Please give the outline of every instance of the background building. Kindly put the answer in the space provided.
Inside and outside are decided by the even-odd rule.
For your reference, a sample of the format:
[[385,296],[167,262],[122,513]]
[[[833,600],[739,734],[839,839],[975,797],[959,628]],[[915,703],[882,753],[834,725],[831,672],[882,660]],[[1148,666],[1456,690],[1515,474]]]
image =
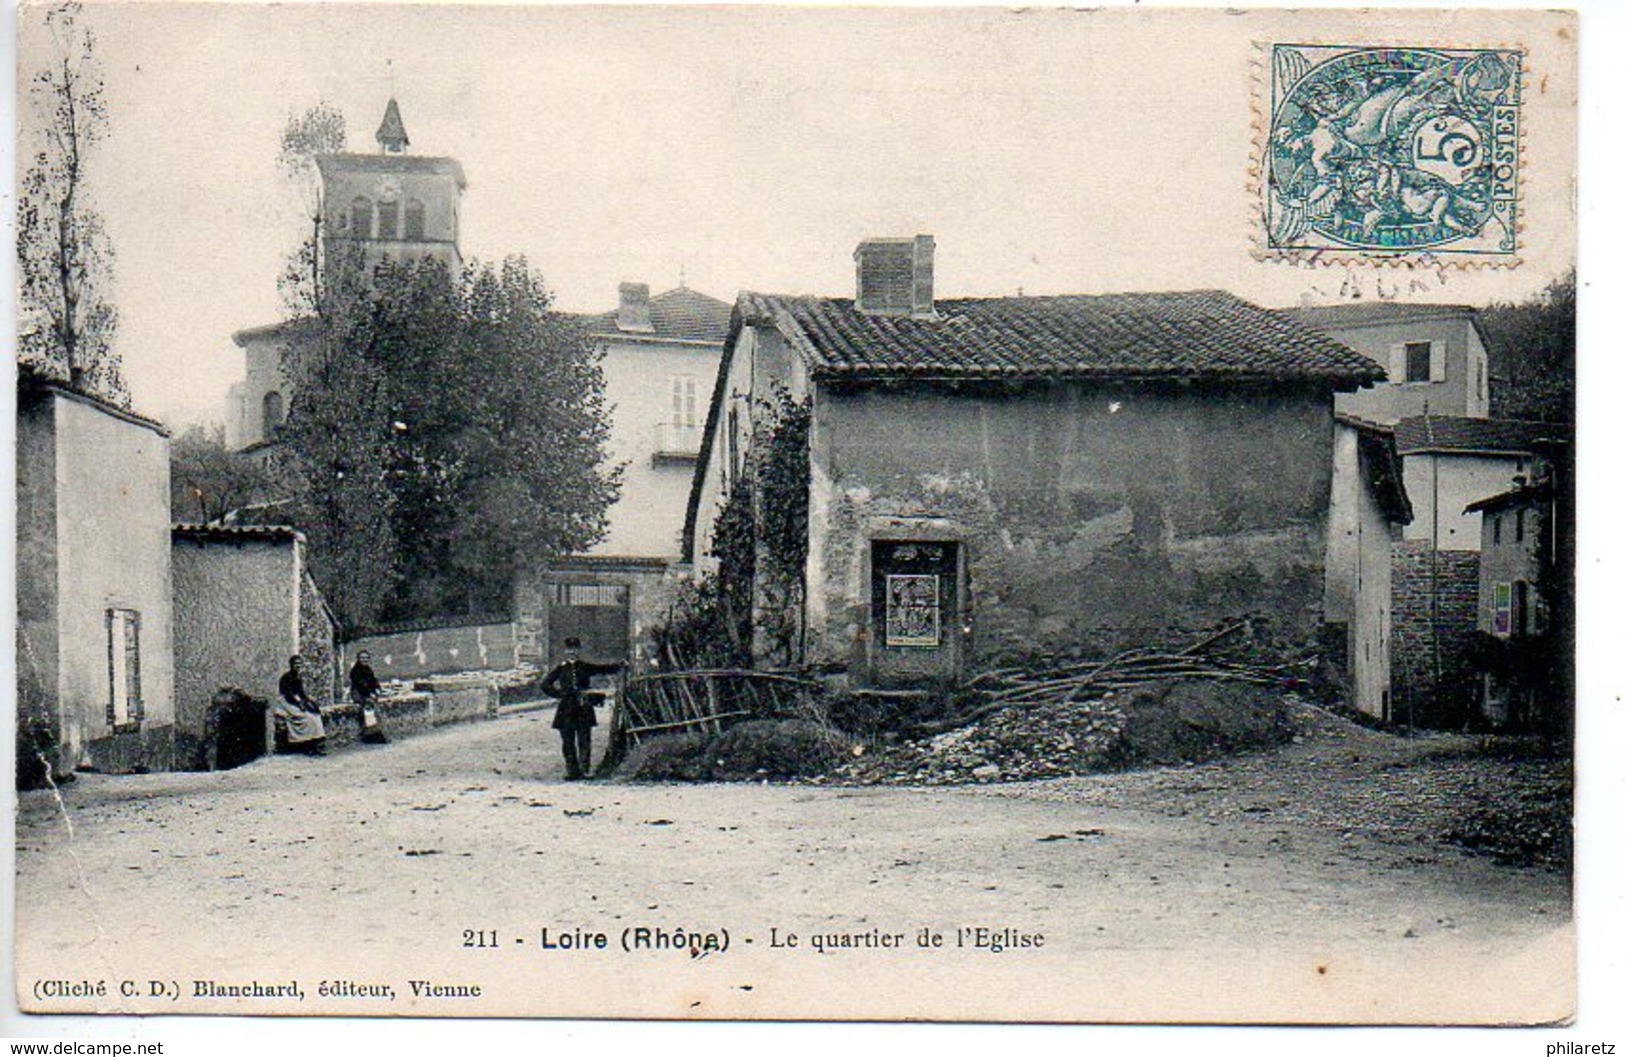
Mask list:
[[1485,419],[1489,413],[1490,375],[1486,340],[1475,309],[1464,305],[1423,305],[1386,301],[1362,301],[1346,304],[1299,308],[1287,314],[1371,358],[1387,372],[1387,382],[1337,395],[1336,410],[1375,423],[1391,425],[1403,418],[1428,414]]
[[684,514],[702,437],[706,402],[714,385],[730,315],[729,304],[682,286],[652,297],[647,283],[621,283],[617,309],[582,320],[589,336],[603,351],[602,368],[611,420],[608,462],[622,467],[621,495],[609,510],[606,538],[584,554],[556,559],[519,577],[514,594],[521,656],[542,665],[560,654],[565,637],[581,637],[587,655],[601,659],[627,657],[650,625],[664,619],[673,566],[679,559]]

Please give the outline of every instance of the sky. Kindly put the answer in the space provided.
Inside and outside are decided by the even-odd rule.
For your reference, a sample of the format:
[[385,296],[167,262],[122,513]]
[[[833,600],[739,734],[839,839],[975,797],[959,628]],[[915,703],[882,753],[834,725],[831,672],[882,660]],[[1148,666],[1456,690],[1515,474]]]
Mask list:
[[[1311,269],[1254,259],[1256,194],[1251,190],[1257,41],[1370,33],[1343,14],[1100,11],[937,9],[584,8],[90,3],[108,95],[111,133],[92,158],[94,195],[117,251],[118,343],[137,408],[176,425],[224,418],[226,388],[244,371],[232,332],[282,318],[275,276],[304,229],[296,194],[274,167],[280,131],[290,116],[324,100],[346,114],[351,150],[376,151],[373,135],[391,92],[398,98],[415,154],[457,157],[469,178],[462,208],[463,255],[491,261],[524,253],[567,310],[608,310],[621,280],[648,281],[656,292],[680,283],[729,301],[739,290],[850,295],[853,247],[866,236],[935,235],[938,296],[1224,288],[1271,306],[1376,295],[1470,303],[1531,295],[1573,263],[1574,80],[1572,56],[1551,17],[1388,12],[1389,39],[1522,40],[1530,50],[1532,94],[1525,113],[1525,260],[1515,271]],[[26,12],[19,46],[25,71],[41,46]]]

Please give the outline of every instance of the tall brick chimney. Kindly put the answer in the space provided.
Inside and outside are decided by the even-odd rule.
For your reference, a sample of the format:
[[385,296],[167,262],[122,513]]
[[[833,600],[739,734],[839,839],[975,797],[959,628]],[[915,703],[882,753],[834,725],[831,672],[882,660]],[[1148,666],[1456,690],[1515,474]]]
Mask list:
[[619,286],[619,305],[617,315],[617,328],[622,331],[644,333],[652,333],[654,329],[651,318],[649,302],[649,285],[645,283],[622,282]]
[[860,311],[883,315],[907,315],[919,318],[934,318],[934,237],[922,234],[911,238],[879,238],[863,240],[854,252],[856,267],[856,304]]

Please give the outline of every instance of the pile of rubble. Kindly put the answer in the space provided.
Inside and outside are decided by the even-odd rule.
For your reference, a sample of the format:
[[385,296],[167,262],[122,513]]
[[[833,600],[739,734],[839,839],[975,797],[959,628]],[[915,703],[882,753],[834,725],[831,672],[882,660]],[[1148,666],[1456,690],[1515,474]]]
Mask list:
[[[864,783],[952,784],[1019,781],[1075,775],[1137,766],[1191,762],[1282,743],[1292,737],[1295,689],[1317,662],[1311,655],[1269,664],[1257,663],[1259,652],[1253,644],[1236,642],[1236,633],[1250,627],[1243,619],[1182,648],[1137,648],[1106,659],[1018,666],[985,672],[968,681],[974,704],[954,716],[914,726],[911,738],[866,752],[843,764],[828,780]],[[1231,640],[1232,657],[1216,655],[1223,641]],[[1253,661],[1235,659],[1237,653],[1252,653]]]
[[1046,699],[992,710],[965,726],[867,751],[838,767],[826,780],[862,784],[963,784],[1019,781],[1069,776],[1141,766],[1190,762],[1282,744],[1293,737],[1292,711],[1296,697],[1275,688],[1227,678],[1194,676],[1162,679],[1084,699]]

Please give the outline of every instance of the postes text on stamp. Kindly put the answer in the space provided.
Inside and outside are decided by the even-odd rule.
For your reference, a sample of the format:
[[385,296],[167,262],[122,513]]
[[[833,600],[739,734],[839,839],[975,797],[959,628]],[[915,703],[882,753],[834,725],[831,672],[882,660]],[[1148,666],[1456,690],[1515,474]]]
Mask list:
[[1524,53],[1513,49],[1333,46],[1277,43],[1268,47],[1269,112],[1261,144],[1263,247],[1268,256],[1286,259],[1452,259],[1461,262],[1514,263],[1519,249],[1520,107]]

